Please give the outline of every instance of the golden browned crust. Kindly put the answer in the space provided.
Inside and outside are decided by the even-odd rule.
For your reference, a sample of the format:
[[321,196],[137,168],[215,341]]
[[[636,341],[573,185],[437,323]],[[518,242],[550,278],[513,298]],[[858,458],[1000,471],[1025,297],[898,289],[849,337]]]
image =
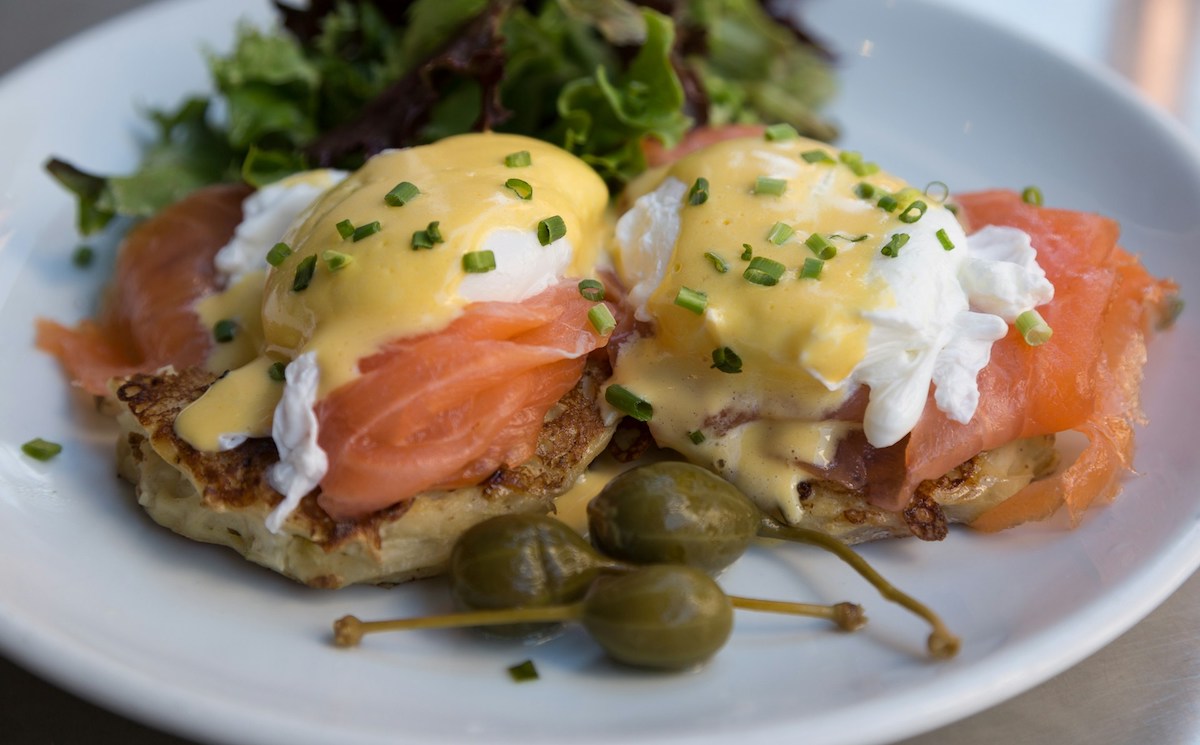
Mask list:
[[312,586],[333,588],[353,583],[396,583],[441,572],[455,538],[471,525],[496,514],[549,511],[554,498],[571,487],[612,436],[613,427],[603,421],[596,400],[608,367],[600,360],[589,361],[581,382],[548,413],[535,457],[522,465],[500,468],[482,484],[469,488],[423,493],[410,501],[353,521],[335,521],[316,504],[316,491],[305,497],[277,535],[265,528],[265,518],[283,498],[266,483],[265,470],[279,458],[269,439],[254,439],[223,453],[200,453],[176,435],[173,424],[179,412],[203,393],[216,378],[200,368],[134,376],[114,388],[123,432],[117,451],[121,474],[135,485],[139,503],[157,522],[189,538],[229,546],[251,560]]
[[1037,478],[1044,477],[1054,470],[1058,461],[1054,435],[1020,439],[995,449],[981,453],[939,478],[922,482],[907,507],[902,512],[890,512],[871,505],[864,494],[848,490],[832,482],[822,481],[801,482],[798,487],[803,513],[793,524],[827,533],[851,544],[892,537],[915,536],[924,540],[941,540],[946,536],[951,523],[969,523],[984,512],[1008,498]]

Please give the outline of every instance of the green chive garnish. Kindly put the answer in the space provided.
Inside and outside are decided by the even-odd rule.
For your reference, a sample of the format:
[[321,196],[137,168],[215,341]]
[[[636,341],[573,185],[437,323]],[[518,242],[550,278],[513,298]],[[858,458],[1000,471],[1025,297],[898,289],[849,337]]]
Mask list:
[[434,247],[435,243],[427,230],[414,231],[411,242],[413,250],[426,249],[430,249]]
[[949,237],[945,229],[939,229],[935,234],[942,247],[947,251],[953,250],[955,246]]
[[709,197],[709,181],[705,178],[699,176],[689,190],[687,197],[688,204],[692,206],[697,206],[705,203]]
[[531,185],[527,182],[523,180],[515,178],[511,178],[505,181],[504,186],[514,192],[517,197],[523,200],[529,200],[532,198],[533,190]]
[[956,217],[958,217],[959,209],[957,205],[952,203],[948,203],[944,205],[947,210]]
[[795,127],[787,123],[777,123],[766,128],[764,134],[766,141],[784,141],[797,138],[799,134]]
[[774,196],[780,196],[785,193],[788,182],[784,179],[773,178],[760,176],[756,179],[752,192],[757,195],[762,194]]
[[764,257],[759,256],[752,258],[749,265],[742,275],[746,280],[758,285],[767,286],[776,285],[785,272],[785,266],[780,262]]
[[877,206],[887,212],[893,212],[898,208],[899,204],[898,200],[891,195],[886,195],[886,194],[877,201]]
[[819,234],[815,233],[805,240],[805,244],[814,254],[818,258],[822,260],[828,260],[834,258],[837,254],[837,248],[833,245],[824,237]]
[[355,228],[352,222],[348,219],[344,219],[336,224],[336,228],[339,234],[344,240],[349,238],[354,234]]
[[861,153],[854,151],[844,151],[839,154],[839,160],[858,176],[863,177],[877,173],[880,170],[877,164],[870,162],[864,162]]
[[353,242],[357,242],[369,236],[381,231],[382,227],[380,221],[374,221],[370,223],[356,227],[353,232],[351,237]]
[[895,233],[886,245],[882,246],[881,253],[886,256],[893,257],[898,256],[899,250],[909,241],[909,235],[905,233]]
[[532,161],[530,151],[518,151],[505,156],[504,161],[505,166],[510,168],[527,167],[531,165]]
[[352,262],[353,258],[347,254],[331,250],[324,250],[321,256],[330,271],[336,271],[340,270]]
[[33,459],[45,462],[49,460],[60,453],[63,448],[61,444],[49,441],[39,437],[26,442],[21,447],[22,452]]
[[853,190],[856,196],[863,199],[872,199],[876,192],[875,186],[865,182],[860,182],[855,186]]
[[742,372],[742,360],[730,347],[726,346],[713,350],[711,354],[713,363],[711,367],[723,372],[731,374],[736,374]]
[[561,238],[566,235],[566,227],[562,217],[555,215],[539,221],[537,228],[537,232],[539,243],[544,246],[548,245]]
[[766,239],[776,245],[781,245],[785,242],[794,234],[794,230],[791,226],[781,222],[776,222],[771,228]]
[[538,680],[539,675],[532,660],[526,660],[510,667],[507,670],[510,677],[513,681],[518,683]]
[[285,373],[287,365],[282,362],[274,362],[268,370],[268,376],[273,380],[277,382],[283,382],[286,378]]
[[388,206],[397,207],[403,206],[421,194],[420,190],[412,183],[405,181],[398,184],[390,191],[385,195],[384,200]]
[[819,279],[825,262],[818,258],[808,257],[805,260],[799,272],[799,277],[803,279]]
[[313,277],[315,271],[317,260],[317,255],[310,255],[302,260],[297,267],[294,277],[292,291],[299,292],[307,289]]
[[948,185],[940,181],[933,181],[926,185],[924,192],[926,195],[942,203],[949,198],[950,192]]
[[698,445],[703,443],[706,439],[705,435],[700,430],[696,430],[687,433],[688,439],[694,444]]
[[674,304],[699,315],[703,313],[707,305],[707,295],[702,292],[696,291],[686,287],[681,287],[678,292],[674,300]]
[[266,256],[266,260],[268,264],[274,267],[280,266],[293,252],[286,243],[280,242],[271,247]]
[[900,221],[909,224],[915,223],[920,220],[927,210],[927,204],[921,200],[916,200],[909,204],[898,216]]
[[869,237],[868,234],[861,234],[854,236],[837,233],[828,235],[829,240],[838,239],[853,243],[861,242],[862,241]]
[[817,149],[801,152],[800,157],[808,163],[818,164],[830,164],[837,163],[835,159],[829,155],[826,151]]
[[232,341],[235,337],[237,329],[237,325],[235,321],[228,319],[223,319],[216,322],[213,327],[213,335],[215,340],[219,343],[227,343]]
[[430,239],[435,243],[441,243],[445,241],[440,230],[440,221],[433,221],[426,227],[426,232]]
[[620,385],[614,384],[607,387],[605,394],[606,401],[617,410],[639,421],[650,421],[653,415],[653,405]]
[[594,279],[583,279],[578,284],[578,288],[581,295],[586,299],[593,302],[599,302],[605,300],[605,292],[603,284],[599,281]]
[[1045,321],[1038,311],[1030,309],[1018,315],[1014,324],[1028,346],[1038,346],[1049,340],[1052,335],[1052,329]]
[[740,257],[743,261],[749,261],[753,256],[753,249],[751,245],[747,243],[743,243],[743,251]]
[[1041,190],[1035,186],[1026,187],[1022,192],[1022,199],[1025,203],[1037,206],[1042,206],[1044,202]]
[[601,335],[609,334],[616,326],[616,321],[608,307],[603,304],[598,304],[589,309],[588,319],[597,332]]
[[83,245],[76,248],[72,255],[72,263],[79,268],[87,268],[93,263],[95,256],[95,252],[93,248],[87,245]]
[[706,252],[704,256],[713,266],[718,273],[723,274],[727,272],[729,267],[727,262],[720,256],[712,252]]
[[492,250],[483,250],[465,253],[462,258],[462,266],[464,271],[468,273],[485,273],[494,270],[496,266],[494,254]]

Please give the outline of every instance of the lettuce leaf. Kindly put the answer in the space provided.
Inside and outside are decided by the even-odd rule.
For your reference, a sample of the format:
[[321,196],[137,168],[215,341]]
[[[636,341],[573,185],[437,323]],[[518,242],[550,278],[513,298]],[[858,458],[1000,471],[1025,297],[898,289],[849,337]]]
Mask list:
[[645,169],[642,144],[649,137],[671,146],[695,123],[789,122],[808,135],[829,140],[836,130],[815,112],[833,91],[829,56],[805,29],[772,14],[759,0],[312,0],[304,10],[277,3],[283,25],[269,32],[241,26],[231,53],[208,56],[215,94],[187,99],[174,112],[150,112],[158,131],[136,172],[122,176],[97,175],[55,158],[45,166],[77,198],[80,233],[101,229],[117,214],[144,218],[206,183],[242,180],[259,187],[299,170],[319,165],[355,167],[380,149],[412,145],[482,127],[521,133],[557,143],[586,160],[615,188]]

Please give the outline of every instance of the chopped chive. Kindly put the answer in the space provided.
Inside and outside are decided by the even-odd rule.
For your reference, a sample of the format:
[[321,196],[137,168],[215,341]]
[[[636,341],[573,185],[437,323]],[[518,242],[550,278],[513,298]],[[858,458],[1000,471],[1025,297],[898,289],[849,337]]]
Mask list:
[[353,261],[353,257],[347,254],[341,252],[330,250],[324,250],[321,256],[330,271],[339,271]]
[[728,263],[720,256],[713,252],[707,252],[703,255],[712,265],[718,273],[723,274],[727,272],[729,268]]
[[897,257],[901,248],[909,241],[909,235],[905,233],[895,233],[892,237],[881,249],[881,253],[886,256],[893,257]]
[[709,199],[709,183],[707,179],[699,176],[689,190],[687,197],[688,204],[692,206],[698,206],[703,204]]
[[953,250],[956,247],[949,237],[945,229],[939,229],[935,234],[942,247],[947,251]]
[[869,237],[868,234],[861,234],[854,236],[839,233],[835,233],[828,236],[829,239],[838,239],[847,241],[853,243],[857,243],[862,241]]
[[555,215],[539,221],[537,228],[537,232],[539,243],[544,246],[548,245],[561,238],[566,235],[566,227],[562,217]]
[[742,275],[746,280],[758,285],[767,286],[776,285],[785,272],[786,267],[780,262],[764,257],[759,256],[751,259],[750,263]]
[[865,182],[860,182],[855,186],[853,190],[856,196],[863,199],[872,199],[876,192],[875,187],[869,183]]
[[348,219],[344,219],[336,224],[337,231],[344,240],[349,238],[355,233],[355,228],[352,222]]
[[578,288],[581,295],[586,299],[593,302],[599,302],[605,300],[605,292],[603,284],[599,281],[594,279],[583,279],[578,284]]
[[493,251],[489,250],[482,250],[465,253],[462,258],[462,266],[464,271],[468,273],[485,273],[494,270],[496,267],[495,257]]
[[952,203],[948,203],[943,206],[957,218],[959,213],[959,209],[957,205]]
[[742,360],[730,347],[727,346],[712,350],[711,356],[713,363],[711,367],[723,372],[731,374],[736,374],[742,372]]
[[765,139],[768,141],[784,141],[797,138],[799,135],[798,131],[791,124],[785,123],[777,123],[767,127],[764,132]]
[[362,225],[355,228],[352,234],[352,242],[357,242],[369,236],[381,231],[382,227],[380,221],[373,221],[373,222]]
[[864,162],[861,153],[854,151],[842,151],[839,155],[839,160],[858,176],[863,177],[877,173],[880,170],[877,164],[870,162]]
[[781,222],[776,222],[771,228],[767,236],[767,240],[776,245],[781,245],[785,242],[794,234],[794,230],[791,226]]
[[1014,324],[1028,346],[1038,346],[1049,340],[1052,335],[1052,329],[1045,321],[1038,311],[1032,309],[1019,314]]
[[213,338],[219,343],[227,343],[234,340],[237,330],[237,325],[235,321],[228,319],[223,319],[216,322],[213,327]]
[[304,258],[297,267],[294,277],[292,290],[298,292],[307,289],[313,277],[315,271],[317,260],[317,255],[311,255]]
[[616,325],[616,321],[608,307],[601,303],[589,308],[588,317],[591,324],[600,335],[605,335],[612,331]]
[[512,680],[517,683],[533,681],[539,679],[539,675],[535,666],[532,660],[527,660],[506,669]]
[[643,399],[619,384],[608,385],[605,394],[605,400],[617,410],[639,421],[650,421],[653,415],[653,407],[651,403]]
[[417,197],[421,192],[415,185],[410,182],[405,181],[399,183],[390,191],[385,195],[384,200],[387,205],[394,207],[398,207],[403,206]]
[[752,192],[757,195],[762,194],[774,196],[780,196],[785,193],[787,185],[787,180],[761,176],[756,179]]
[[747,243],[743,243],[743,251],[740,257],[743,261],[750,261],[753,257],[753,249],[751,245]]
[[707,304],[707,295],[702,292],[696,291],[686,287],[681,287],[678,291],[673,303],[698,315],[703,314]]
[[293,252],[285,242],[278,242],[268,252],[266,256],[266,260],[268,264],[274,267],[280,266]]
[[434,243],[441,243],[445,241],[440,230],[440,221],[431,221],[425,230],[430,240]]
[[942,203],[949,198],[950,190],[946,183],[939,181],[933,181],[925,186],[924,194]]
[[429,234],[428,230],[414,231],[411,242],[412,250],[431,249],[435,246],[435,242]]
[[898,208],[899,204],[898,200],[894,196],[885,194],[877,201],[877,206],[887,212],[893,212]]
[[60,453],[63,449],[62,445],[39,437],[26,442],[21,447],[22,452],[33,459],[45,462],[49,460]]
[[532,162],[530,151],[518,151],[505,156],[504,161],[505,166],[510,168],[529,167]]
[[1023,189],[1021,197],[1024,202],[1036,206],[1042,206],[1044,202],[1043,195],[1039,187],[1034,186],[1030,186]]
[[805,260],[799,272],[799,277],[803,279],[819,279],[825,262],[818,258],[808,257]]
[[706,440],[706,436],[699,430],[695,430],[687,433],[687,437],[692,443],[697,445],[702,444]]
[[801,152],[800,157],[808,163],[817,164],[830,164],[837,163],[835,159],[829,155],[826,151],[817,149]]
[[911,203],[902,211],[898,217],[900,221],[909,224],[915,223],[923,217],[928,208],[927,204],[921,200],[916,200]]
[[532,198],[533,190],[531,185],[527,182],[523,180],[515,178],[509,178],[504,184],[504,186],[514,192],[517,197],[523,200],[529,200]]
[[95,256],[95,251],[91,246],[83,245],[76,248],[72,255],[72,263],[79,268],[87,268],[93,263]]
[[285,373],[287,365],[282,362],[275,362],[268,369],[268,376],[273,380],[277,382],[281,382],[285,381],[286,377]]
[[814,254],[818,258],[822,260],[828,260],[834,258],[837,254],[837,248],[833,245],[822,235],[815,233],[805,240],[805,244]]

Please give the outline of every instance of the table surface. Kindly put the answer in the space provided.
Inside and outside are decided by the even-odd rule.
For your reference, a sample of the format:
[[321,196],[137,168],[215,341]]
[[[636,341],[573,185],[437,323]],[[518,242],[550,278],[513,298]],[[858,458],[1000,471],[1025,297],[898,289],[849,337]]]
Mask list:
[[[899,745],[972,745],[1005,741],[1037,745],[1087,740],[1093,745],[1121,745],[1134,742],[1167,743],[1200,743],[1200,646],[1197,642],[1197,621],[1200,617],[1200,577],[1198,573],[1152,614],[1127,633],[1080,664],[1028,692],[988,710]],[[130,745],[189,745],[185,740],[148,728],[94,706],[41,680],[0,656],[0,739],[7,745],[67,745],[118,742]],[[1014,0],[1002,4],[986,0],[943,0],[978,12],[1075,55],[1097,59],[1130,71],[1120,58],[1122,24],[1113,20],[1152,4],[1196,8],[1196,0],[1092,0]],[[58,41],[148,0],[38,0],[0,0],[0,75]],[[1174,109],[1195,133],[1200,134],[1200,76],[1193,69],[1200,60],[1187,57],[1185,48],[1183,77],[1175,92]],[[1192,28],[1186,38],[1198,37]],[[1029,6],[1026,14],[1018,6]]]

